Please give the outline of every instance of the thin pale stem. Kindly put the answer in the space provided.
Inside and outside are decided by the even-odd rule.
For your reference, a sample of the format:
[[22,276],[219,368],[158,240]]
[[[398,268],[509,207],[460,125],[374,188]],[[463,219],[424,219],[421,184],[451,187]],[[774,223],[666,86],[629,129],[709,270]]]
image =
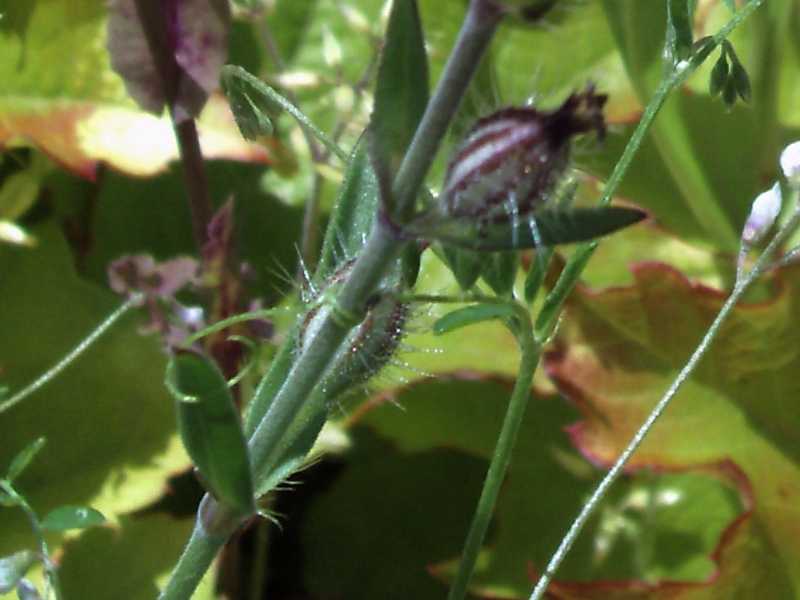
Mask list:
[[588,500],[562,540],[533,591],[529,600],[538,600],[542,598],[555,573],[577,538],[580,532],[608,490],[619,477],[628,461],[644,440],[656,422],[668,407],[674,397],[693,372],[719,332],[724,322],[749,286],[768,268],[772,255],[786,237],[794,231],[800,223],[800,211],[795,211],[793,216],[773,239],[759,258],[752,270],[735,285],[731,294],[724,304],[694,352],[671,385],[662,397]]
[[61,359],[47,371],[30,384],[0,404],[0,414],[10,409],[41,388],[56,377],[73,362],[106,332],[112,326],[132,308],[136,306],[141,300],[141,295],[134,295],[112,313],[92,332],[85,338],[71,351]]

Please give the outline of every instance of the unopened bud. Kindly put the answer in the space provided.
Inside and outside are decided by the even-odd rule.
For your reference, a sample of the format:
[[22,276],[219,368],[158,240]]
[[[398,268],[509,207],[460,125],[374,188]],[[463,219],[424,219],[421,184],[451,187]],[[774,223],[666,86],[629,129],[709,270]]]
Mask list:
[[440,212],[449,217],[473,219],[483,223],[495,223],[530,214],[547,200],[568,166],[572,136],[594,130],[602,138],[606,132],[602,109],[607,97],[596,93],[591,85],[584,92],[571,94],[558,109],[551,111],[541,111],[531,107],[503,109],[478,121],[456,152],[449,165],[441,197]]
[[800,187],[800,141],[796,141],[788,145],[781,154],[780,159],[780,164],[785,177],[793,187]]
[[780,212],[782,200],[780,187],[777,182],[773,187],[766,191],[759,194],[753,202],[750,214],[747,219],[742,234],[742,240],[744,244],[751,245],[756,243],[763,238],[763,237],[773,224]]

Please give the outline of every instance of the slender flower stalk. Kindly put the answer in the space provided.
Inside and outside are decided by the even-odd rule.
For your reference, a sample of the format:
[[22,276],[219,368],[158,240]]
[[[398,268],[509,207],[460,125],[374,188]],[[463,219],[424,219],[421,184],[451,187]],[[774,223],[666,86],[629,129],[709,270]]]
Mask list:
[[142,295],[136,294],[120,306],[111,314],[74,348],[47,371],[30,384],[0,404],[0,414],[10,409],[37,391],[56,377],[71,364],[90,347],[108,330],[133,308],[139,305],[142,299]]
[[534,340],[533,329],[528,310],[516,302],[511,302],[517,318],[516,336],[521,354],[517,377],[492,458],[464,546],[457,573],[449,591],[448,600],[461,600],[466,596],[467,588],[473,573],[479,552],[485,538],[505,476],[530,397],[530,391],[535,371],[541,355],[541,346]]

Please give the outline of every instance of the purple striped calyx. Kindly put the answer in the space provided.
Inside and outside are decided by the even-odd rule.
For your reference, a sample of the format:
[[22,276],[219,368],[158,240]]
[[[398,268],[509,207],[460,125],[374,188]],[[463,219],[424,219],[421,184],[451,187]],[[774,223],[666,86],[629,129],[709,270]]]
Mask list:
[[504,222],[530,214],[548,201],[553,190],[569,164],[571,141],[574,136],[593,131],[602,139],[605,134],[605,123],[602,112],[607,96],[596,93],[590,84],[585,91],[571,94],[559,107],[551,111],[542,111],[532,107],[513,107],[500,110],[478,121],[468,134],[451,159],[440,199],[439,212],[449,217],[474,220],[484,224]]

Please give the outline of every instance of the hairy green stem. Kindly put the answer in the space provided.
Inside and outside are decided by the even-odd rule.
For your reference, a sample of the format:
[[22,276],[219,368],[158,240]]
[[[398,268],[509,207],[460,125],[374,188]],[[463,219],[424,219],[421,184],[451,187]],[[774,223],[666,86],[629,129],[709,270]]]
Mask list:
[[235,519],[227,519],[224,524],[217,524],[214,531],[210,531],[208,526],[209,514],[219,510],[219,505],[207,494],[201,502],[193,531],[166,586],[159,595],[159,600],[182,598],[187,600],[191,598],[193,593],[210,567],[218,551],[235,531],[239,524]]
[[501,430],[476,509],[465,543],[458,570],[448,595],[448,600],[460,600],[465,597],[470,579],[473,573],[479,551],[483,543],[510,460],[513,448],[529,401],[533,375],[540,358],[541,348],[534,339],[532,325],[528,311],[517,303],[512,301],[518,321],[515,333],[521,353],[518,374],[503,422]]
[[[256,398],[257,406],[270,406],[250,438],[249,445],[256,488],[270,477],[270,471],[281,454],[291,443],[291,434],[299,430],[294,421],[306,403],[319,401],[322,392],[309,397],[324,376],[342,342],[351,328],[360,322],[366,302],[405,244],[378,220],[333,306],[315,336],[296,359],[272,401]],[[404,159],[393,186],[393,203],[400,215],[410,211],[427,171],[475,69],[493,36],[501,15],[488,0],[472,0],[455,47]],[[196,527],[184,553],[172,574],[170,583],[160,598],[164,600],[188,599],[221,544],[208,539],[207,535]],[[197,554],[204,560],[189,560]],[[172,584],[173,580],[187,584]]]
[[539,600],[543,595],[552,578],[584,526],[608,490],[618,478],[628,461],[644,440],[655,423],[665,411],[681,387],[688,379],[708,350],[712,342],[719,332],[723,323],[746,291],[770,265],[771,257],[780,245],[800,225],[800,210],[795,210],[794,214],[775,236],[759,258],[751,271],[736,283],[731,294],[722,307],[699,344],[685,365],[616,461],[597,487],[574,521],[555,552],[531,595],[529,600]]
[[0,404],[0,414],[8,410],[41,388],[56,377],[73,362],[129,311],[141,302],[141,295],[136,294],[121,305],[105,319],[86,337],[74,348],[47,371],[30,384]]

